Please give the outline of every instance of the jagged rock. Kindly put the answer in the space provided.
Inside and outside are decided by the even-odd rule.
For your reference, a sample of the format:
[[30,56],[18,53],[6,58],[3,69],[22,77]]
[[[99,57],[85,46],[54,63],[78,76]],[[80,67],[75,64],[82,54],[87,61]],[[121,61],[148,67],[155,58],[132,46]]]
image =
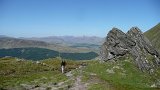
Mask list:
[[[132,27],[126,34],[120,30],[116,28],[113,28],[107,35],[106,39],[101,48],[101,50],[100,54],[101,60],[105,60],[106,61],[111,59],[116,58],[120,56],[123,56],[127,54],[131,54],[134,60],[134,61],[140,70],[141,68],[142,72],[144,70],[154,70],[151,68],[153,68],[159,65],[160,61],[159,59],[160,57],[159,53],[157,52],[150,42],[143,34],[138,27]],[[147,57],[149,56],[151,57],[155,60],[150,61],[152,60],[149,61]]]
[[135,44],[135,42],[124,33],[120,30],[116,28],[113,28],[108,34],[106,38],[106,40],[103,44],[102,46],[101,55],[103,60],[109,60],[117,56],[122,56],[126,54],[127,52],[128,54],[129,49],[132,48]]

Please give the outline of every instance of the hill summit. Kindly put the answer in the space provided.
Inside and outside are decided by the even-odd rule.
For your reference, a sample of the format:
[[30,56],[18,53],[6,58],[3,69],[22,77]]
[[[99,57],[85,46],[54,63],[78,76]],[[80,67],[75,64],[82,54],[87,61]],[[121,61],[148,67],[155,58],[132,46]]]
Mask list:
[[101,60],[108,61],[106,60],[111,60],[111,59],[126,55],[131,55],[133,57],[134,61],[133,61],[137,66],[140,70],[144,71],[145,70],[152,72],[154,71],[153,67],[154,68],[160,65],[160,55],[157,50],[153,47],[149,40],[146,38],[138,27],[133,27],[126,33],[125,33],[118,29],[119,28],[114,28],[108,33],[104,43],[103,44],[101,48],[101,50],[100,54]]

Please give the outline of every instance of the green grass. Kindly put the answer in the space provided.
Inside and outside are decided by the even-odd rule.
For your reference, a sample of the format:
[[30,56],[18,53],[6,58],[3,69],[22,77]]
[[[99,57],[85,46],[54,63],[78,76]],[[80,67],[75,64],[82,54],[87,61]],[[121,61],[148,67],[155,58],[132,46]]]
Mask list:
[[[154,84],[156,80],[160,79],[160,68],[158,68],[155,74],[150,75],[150,74],[146,72],[141,72],[133,63],[133,59],[129,56],[125,56],[127,57],[121,57],[116,60],[116,62],[111,61],[105,62],[100,63],[100,62],[95,60],[89,61],[79,61],[65,60],[67,61],[66,72],[73,70],[73,77],[80,75],[83,77],[81,78],[83,83],[90,83],[88,87],[89,90],[141,90],[153,90],[157,89],[149,87]],[[53,58],[47,59],[40,61],[40,64],[38,64],[34,61],[26,60],[21,60],[17,58],[0,58],[0,89],[10,88],[14,87],[19,86],[22,84],[37,85],[51,83],[57,83],[68,80],[69,79],[65,75],[60,72],[60,65],[61,61],[60,58]],[[88,65],[84,68],[81,68],[81,74],[78,68],[82,63],[86,63]],[[69,81],[65,84],[70,85],[74,83],[74,81]],[[44,63],[45,65],[41,64]]]
[[[111,62],[111,61],[103,63],[98,63],[100,62],[96,61],[89,62],[93,64],[90,64],[86,67],[85,72],[95,73],[101,80],[106,80],[104,81],[108,82],[113,85],[113,87],[117,90],[150,90],[154,88],[149,87],[154,83],[155,79],[158,79],[153,75],[149,75],[151,74],[141,72],[132,62],[132,58],[121,58],[115,62]],[[97,84],[90,87],[92,88],[92,87],[97,89],[98,87],[100,90],[104,90],[105,87],[101,87],[101,86]],[[107,68],[109,70],[113,70],[114,72],[115,73],[111,73],[107,72]]]
[[0,78],[1,82],[0,86],[1,84],[1,88],[4,87],[2,88],[7,87],[12,87],[22,84],[35,84],[37,85],[42,83],[43,84],[49,82],[57,83],[61,81],[63,81],[67,79],[63,74],[61,74],[58,72],[45,71],[45,72],[32,73],[23,75],[7,76],[1,76]]
[[106,84],[100,84],[96,83],[96,84],[89,85],[91,86],[87,89],[90,90],[111,90],[109,89],[104,85]]
[[151,41],[151,42],[153,45],[154,46],[158,49],[159,49],[160,52],[160,39],[159,41],[160,35],[160,23],[158,23],[158,24],[143,34]]
[[[17,58],[0,58],[0,88],[11,88],[17,86],[19,86],[21,84],[31,84],[36,85],[48,83],[53,82],[51,83],[56,83],[61,82],[67,80],[67,77],[63,74],[62,74],[60,70],[60,66],[61,60],[60,60],[57,58],[48,59],[40,61],[40,63],[36,63],[35,61],[25,60],[21,60]],[[77,62],[69,60],[70,61],[65,61],[67,62],[67,66],[65,70],[68,71],[78,67],[79,64],[80,66],[80,62]],[[41,64],[44,63],[45,63],[45,65]]]
[[[59,58],[55,58],[54,61],[51,57],[50,59],[46,59],[41,61],[41,62],[45,63],[49,66],[52,67],[53,70],[57,70],[60,71],[61,69],[60,70],[61,64],[61,59]],[[73,69],[74,69],[78,68],[82,61],[66,60],[64,59],[66,62],[65,72],[67,72]]]

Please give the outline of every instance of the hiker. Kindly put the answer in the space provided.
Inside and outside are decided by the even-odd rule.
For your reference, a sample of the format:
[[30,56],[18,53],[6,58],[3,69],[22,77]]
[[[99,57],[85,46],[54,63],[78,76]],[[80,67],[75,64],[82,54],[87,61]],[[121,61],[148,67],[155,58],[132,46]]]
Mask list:
[[61,69],[62,73],[64,73],[64,69],[66,65],[66,62],[63,60],[62,59],[61,65]]

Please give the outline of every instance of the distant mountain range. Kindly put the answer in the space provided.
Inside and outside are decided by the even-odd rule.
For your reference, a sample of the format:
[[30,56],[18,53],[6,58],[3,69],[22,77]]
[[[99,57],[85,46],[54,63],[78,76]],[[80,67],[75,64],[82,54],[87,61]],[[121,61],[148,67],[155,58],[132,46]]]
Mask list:
[[[5,48],[16,48],[33,47],[44,48],[61,52],[91,52],[89,51],[99,52],[99,49],[104,41],[105,41],[105,38],[94,36],[57,36],[39,37],[35,37],[27,38],[23,37],[17,38],[9,37],[4,35],[0,35],[0,49]],[[151,41],[151,42],[160,52],[160,39],[159,41],[160,35],[160,23],[158,24],[143,34]]]
[[68,46],[74,48],[83,48],[90,49],[94,51],[98,51],[100,46],[101,46],[104,41],[104,38],[93,36],[78,36],[80,37],[76,36],[78,37],[72,36],[48,36],[50,37],[45,37],[37,38],[39,37],[25,38],[20,38],[23,39],[30,40],[43,41],[51,44],[55,44],[63,46]]
[[143,34],[151,41],[151,42],[155,48],[157,48],[160,52],[160,23],[158,23],[158,24]]
[[8,37],[4,36],[6,37],[0,37],[0,49],[7,48],[5,49],[14,48],[18,48],[33,47],[44,48],[57,51],[62,52],[88,52],[93,50],[86,48],[75,48],[67,46],[54,44],[48,43],[42,41],[30,40],[21,39],[17,38]]
[[104,39],[104,38],[99,37],[95,36],[78,36],[80,37],[76,36],[78,37],[72,36],[51,36],[47,37],[43,37],[37,38],[39,37],[25,38],[21,38],[23,39],[32,40],[43,41],[49,43],[64,44],[70,45],[77,44],[83,44],[81,43],[85,44],[83,43],[87,44],[91,44],[100,45],[103,43]]
[[[83,38],[77,38],[71,37],[73,38],[68,39],[68,43],[67,41],[67,37],[65,40],[64,38],[64,42],[58,43],[57,42],[60,39],[54,38],[53,38],[53,41],[50,41],[49,43],[49,40],[52,40],[51,38],[45,41],[43,38],[43,40],[39,40],[22,38],[17,38],[9,37],[2,35],[0,37],[0,57],[2,57],[9,56],[22,58],[34,60],[40,60],[48,58],[53,58],[58,57],[60,51],[60,53],[62,58],[66,59],[79,60],[87,60],[95,58],[99,55],[98,54],[94,52],[98,52],[99,46],[100,48],[100,43],[98,43],[98,39],[94,44],[91,42],[91,38],[87,37],[87,39],[87,40],[84,36],[82,41],[81,39]],[[76,39],[77,41],[79,39],[81,42],[76,43]],[[71,39],[73,39],[72,43],[71,40]],[[87,43],[87,42],[88,39],[89,43]],[[97,39],[93,39],[93,41],[95,40]],[[84,39],[84,43],[83,41]]]
[[64,52],[89,52],[91,51],[98,52],[99,48],[103,41],[103,38],[93,36],[91,37],[84,36],[82,37],[66,36],[54,36],[39,38],[33,37],[35,38],[17,38],[9,37],[4,35],[0,35],[0,49],[5,48],[16,48],[33,47],[44,48],[57,51]]

